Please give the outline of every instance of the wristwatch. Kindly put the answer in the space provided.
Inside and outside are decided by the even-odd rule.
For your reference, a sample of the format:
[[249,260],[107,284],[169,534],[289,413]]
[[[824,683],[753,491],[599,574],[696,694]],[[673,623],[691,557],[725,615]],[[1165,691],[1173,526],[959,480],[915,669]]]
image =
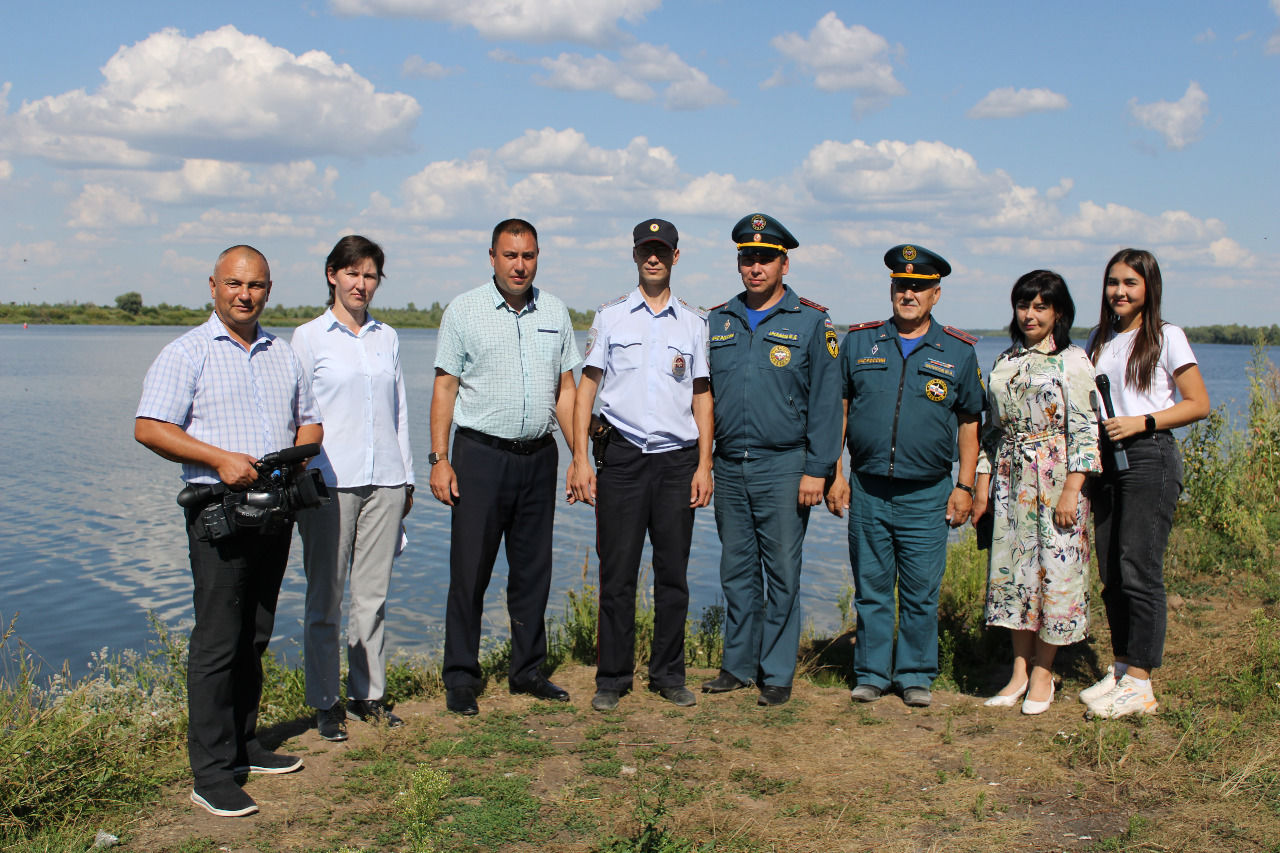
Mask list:
[[434,452],[428,454],[428,463],[433,466],[448,457],[444,454]]
[[1147,414],[1145,417],[1145,429],[1148,434],[1154,433],[1157,430],[1155,418],[1152,414]]
[[964,491],[968,493],[971,497],[975,497],[975,490],[973,486],[968,485],[960,483],[956,483],[954,487]]

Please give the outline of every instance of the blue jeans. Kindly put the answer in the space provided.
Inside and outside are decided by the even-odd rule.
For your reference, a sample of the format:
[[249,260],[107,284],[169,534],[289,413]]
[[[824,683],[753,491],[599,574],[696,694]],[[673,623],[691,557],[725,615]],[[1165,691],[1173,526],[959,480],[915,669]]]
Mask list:
[[1182,483],[1182,463],[1175,439],[1167,430],[1126,440],[1125,445],[1130,467],[1125,471],[1116,471],[1109,455],[1105,460],[1104,472],[1094,489],[1093,508],[1097,556],[1103,585],[1102,596],[1111,630],[1113,653],[1141,670],[1161,666],[1166,627],[1166,597],[1163,579],[1163,560]]

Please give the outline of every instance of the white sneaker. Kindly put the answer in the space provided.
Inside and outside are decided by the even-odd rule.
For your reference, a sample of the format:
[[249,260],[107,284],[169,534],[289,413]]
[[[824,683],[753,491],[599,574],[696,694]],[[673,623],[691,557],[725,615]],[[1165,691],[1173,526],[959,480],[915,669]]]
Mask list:
[[1147,686],[1141,688],[1131,676],[1124,675],[1114,689],[1089,706],[1088,715],[1092,718],[1112,719],[1133,714],[1153,714],[1158,710],[1158,704],[1148,681]]
[[1079,695],[1079,700],[1087,705],[1092,705],[1114,689],[1118,683],[1115,674],[1115,667],[1113,663],[1108,668],[1106,675],[1100,680],[1091,686],[1081,691]]

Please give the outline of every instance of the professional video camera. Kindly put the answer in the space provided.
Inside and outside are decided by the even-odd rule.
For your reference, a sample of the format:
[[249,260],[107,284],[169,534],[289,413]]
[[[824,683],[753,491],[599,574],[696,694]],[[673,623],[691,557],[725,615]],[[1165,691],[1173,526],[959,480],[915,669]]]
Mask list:
[[273,533],[285,528],[293,519],[298,510],[325,505],[331,499],[320,472],[313,469],[295,471],[294,465],[320,453],[321,445],[313,443],[291,447],[268,454],[255,464],[258,480],[245,491],[232,491],[224,484],[189,484],[177,495],[177,503],[187,509],[199,509],[196,527],[209,541],[218,541],[242,531]]

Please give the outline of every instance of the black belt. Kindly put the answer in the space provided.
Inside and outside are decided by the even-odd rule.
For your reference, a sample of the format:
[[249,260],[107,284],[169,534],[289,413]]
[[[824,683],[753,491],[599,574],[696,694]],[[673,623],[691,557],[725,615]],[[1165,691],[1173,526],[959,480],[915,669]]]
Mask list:
[[522,441],[505,439],[493,436],[468,428],[459,427],[456,431],[458,435],[494,448],[523,455],[530,455],[554,443],[554,438],[552,434],[548,434],[536,439]]

